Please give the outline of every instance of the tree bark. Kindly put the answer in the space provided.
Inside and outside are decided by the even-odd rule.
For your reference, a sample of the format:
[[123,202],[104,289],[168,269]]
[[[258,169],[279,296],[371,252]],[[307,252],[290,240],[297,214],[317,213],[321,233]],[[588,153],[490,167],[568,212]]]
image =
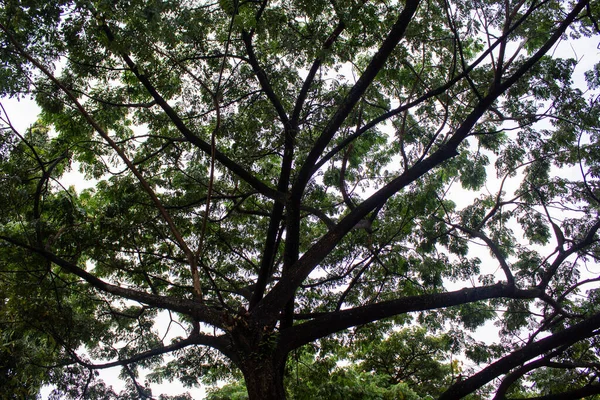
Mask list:
[[283,376],[284,370],[282,362],[278,362],[270,359],[258,359],[254,360],[245,360],[241,369],[242,369],[249,397],[249,400],[285,400],[286,395],[283,383]]

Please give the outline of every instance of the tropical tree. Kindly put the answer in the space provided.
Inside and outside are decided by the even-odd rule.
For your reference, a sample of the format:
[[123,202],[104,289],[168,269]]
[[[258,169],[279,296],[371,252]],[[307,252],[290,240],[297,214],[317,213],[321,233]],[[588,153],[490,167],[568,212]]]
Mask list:
[[[283,399],[285,367],[293,353],[324,338],[346,344],[365,324],[382,321],[390,335],[394,324],[417,323],[432,331],[446,331],[449,321],[462,325],[462,351],[480,367],[439,387],[441,399],[461,398],[485,388],[497,397],[562,395],[573,399],[598,393],[600,312],[597,297],[600,222],[598,65],[586,73],[587,89],[572,82],[577,60],[558,56],[558,43],[599,34],[597,0],[436,1],[204,0],[0,0],[0,88],[3,96],[33,97],[42,110],[34,125],[20,132],[2,110],[0,243],[1,349],[19,362],[0,366],[3,381],[16,382],[15,376],[31,376],[29,390],[53,382],[56,397],[143,398],[152,394],[139,375],[149,368],[148,380],[177,379],[188,385],[221,379],[234,369],[242,374],[250,399]],[[490,321],[497,323],[501,339],[493,346],[475,343],[466,333]],[[118,395],[98,378],[97,370],[119,366],[128,388]],[[91,188],[64,187],[60,177],[78,170]]]
[[[350,343],[341,343],[337,340],[325,339],[319,346],[309,345],[294,351],[286,367],[285,386],[288,398],[298,400],[361,399],[395,399],[430,400],[440,395],[450,383],[459,378],[465,372],[458,360],[450,358],[463,341],[455,338],[453,334],[446,333],[436,336],[430,335],[424,327],[407,328],[390,332],[378,323],[363,327],[354,333]],[[238,379],[230,383],[210,390],[208,400],[235,399],[248,399],[247,392],[242,380]]]

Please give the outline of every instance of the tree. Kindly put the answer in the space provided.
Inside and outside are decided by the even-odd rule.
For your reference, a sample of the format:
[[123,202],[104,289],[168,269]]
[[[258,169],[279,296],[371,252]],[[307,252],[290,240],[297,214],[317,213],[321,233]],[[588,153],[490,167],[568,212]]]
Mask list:
[[[341,344],[334,340],[329,340],[319,346],[306,346],[293,353],[286,369],[286,392],[289,399],[301,400],[308,399],[320,400],[331,399],[432,399],[440,395],[453,380],[458,379],[462,369],[456,360],[444,360],[445,356],[459,344],[451,334],[444,334],[437,336],[428,335],[424,327],[407,328],[390,333],[381,325],[373,324],[367,327],[364,326],[353,335],[352,343]],[[234,399],[248,399],[247,392],[243,382],[237,380],[224,386],[212,389],[207,400]]]
[[[481,367],[459,380],[447,382],[440,399],[461,398],[486,387],[499,399],[523,394],[546,399],[557,393],[575,398],[599,393],[597,271],[600,227],[598,65],[586,74],[589,92],[576,87],[571,79],[577,60],[554,57],[558,42],[599,33],[597,1],[316,1],[86,0],[28,1],[2,0],[0,11],[2,95],[34,97],[42,112],[27,132],[19,132],[2,111],[0,241],[3,349],[43,346],[47,352],[34,359],[20,357],[19,367],[0,367],[5,376],[45,370],[32,384],[55,383],[58,396],[112,398],[118,395],[97,378],[98,369],[118,366],[128,385],[121,398],[151,397],[149,388],[139,381],[140,368],[152,369],[151,380],[178,379],[189,385],[220,378],[234,368],[242,374],[250,399],[284,399],[284,368],[293,352],[326,337],[343,343],[365,324],[419,322],[430,329],[444,330],[450,319],[469,330],[495,319],[503,340],[491,347],[480,344],[462,349]],[[95,187],[82,190],[61,186],[61,176],[76,167]],[[186,334],[171,340],[155,324],[162,317]],[[532,384],[553,381],[557,371],[569,371],[553,386]]]

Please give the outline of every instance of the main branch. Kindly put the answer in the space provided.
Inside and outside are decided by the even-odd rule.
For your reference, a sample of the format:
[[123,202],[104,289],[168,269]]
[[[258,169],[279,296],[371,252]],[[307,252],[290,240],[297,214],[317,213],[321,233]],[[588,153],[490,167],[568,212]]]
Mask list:
[[313,341],[354,326],[360,325],[405,313],[443,308],[495,298],[509,298],[530,299],[538,297],[541,292],[537,290],[518,290],[509,285],[499,283],[492,286],[467,288],[451,292],[410,296],[398,299],[320,315],[312,320],[292,327],[282,332],[282,345],[291,350]]

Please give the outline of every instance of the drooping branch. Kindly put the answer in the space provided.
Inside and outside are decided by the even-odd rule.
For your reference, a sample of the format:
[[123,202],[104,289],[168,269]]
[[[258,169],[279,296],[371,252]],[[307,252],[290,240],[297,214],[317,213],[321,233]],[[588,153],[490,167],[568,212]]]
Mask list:
[[0,28],[6,35],[19,54],[33,65],[45,76],[60,88],[87,122],[117,154],[136,178],[144,190],[148,195],[164,220],[166,222],[178,245],[185,254],[189,256],[191,252],[185,240],[179,231],[170,214],[164,207],[162,203],[148,182],[134,164],[128,157],[123,149],[112,139],[108,133],[87,111],[79,101],[73,92],[53,75],[50,70],[25,50],[16,40],[8,29],[4,25],[0,24]]
[[464,232],[472,237],[478,238],[484,242],[492,252],[499,263],[501,268],[503,271],[509,285],[514,285],[515,280],[507,261],[504,255],[497,244],[485,234],[479,230],[475,230],[458,224],[454,224],[447,221],[443,221],[447,224],[451,226]]
[[166,309],[184,314],[211,325],[222,328],[222,314],[214,309],[206,306],[196,301],[152,294],[133,289],[123,287],[105,282],[82,268],[44,249],[37,248],[10,237],[2,235],[0,239],[16,246],[37,254],[60,267],[65,271],[82,279],[95,289],[106,293],[152,306]]
[[234,15],[232,15],[229,26],[227,40],[225,48],[225,57],[222,58],[219,72],[219,76],[214,90],[210,91],[216,113],[216,122],[211,134],[210,147],[211,145],[209,182],[207,189],[205,208],[200,234],[196,251],[191,266],[192,277],[194,293],[198,299],[202,300],[202,293],[198,271],[198,264],[202,265],[204,272],[211,283],[214,290],[222,306],[226,306],[220,291],[208,269],[201,258],[203,253],[211,205],[211,198],[213,190],[215,173],[216,137],[221,128],[221,106],[219,100],[221,92],[221,85],[230,46],[234,20]]
[[596,239],[596,235],[600,229],[600,218],[589,228],[584,238],[567,249],[558,253],[551,265],[547,268],[539,282],[538,286],[541,290],[545,290],[558,269],[568,257],[582,250],[593,243]]
[[[53,171],[59,164],[59,163],[67,158],[67,154],[65,151],[64,153],[51,162],[47,169],[42,163],[40,166],[42,169],[42,175],[37,185],[34,199],[33,212],[34,219],[39,220],[41,217],[41,209],[40,204],[42,200],[42,194],[44,187],[47,183],[50,178]],[[42,226],[38,223],[36,227],[38,238],[38,245],[42,245],[42,239],[40,230]]]
[[159,347],[139,353],[131,357],[114,361],[99,364],[87,362],[78,358],[77,363],[89,369],[94,370],[105,369],[120,366],[125,366],[178,350],[194,345],[199,345],[212,347],[224,353],[229,357],[235,357],[233,353],[228,350],[228,340],[223,336],[216,337],[197,333],[194,333],[184,339],[178,340],[169,345]]

